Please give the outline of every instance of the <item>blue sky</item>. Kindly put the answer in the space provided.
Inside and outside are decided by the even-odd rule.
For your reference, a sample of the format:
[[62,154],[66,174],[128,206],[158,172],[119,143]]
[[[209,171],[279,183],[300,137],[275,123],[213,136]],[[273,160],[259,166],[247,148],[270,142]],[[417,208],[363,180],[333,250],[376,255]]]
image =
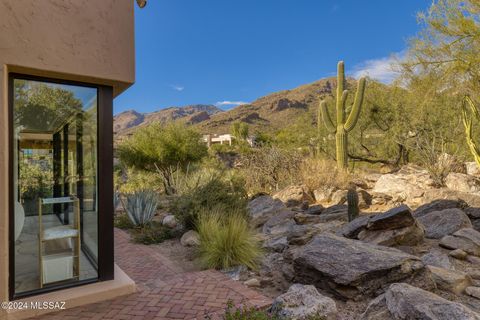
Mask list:
[[406,47],[407,40],[418,32],[416,13],[429,7],[430,0],[235,0],[149,0],[145,9],[135,9],[136,45],[136,84],[114,101],[114,113],[132,109],[142,112],[151,112],[165,107],[192,104],[216,104],[225,108],[232,107],[225,102],[250,102],[260,97],[276,91],[293,88],[334,74],[337,60],[345,60],[347,72],[353,75],[367,73],[384,81],[389,81],[388,63],[392,54],[401,53]]

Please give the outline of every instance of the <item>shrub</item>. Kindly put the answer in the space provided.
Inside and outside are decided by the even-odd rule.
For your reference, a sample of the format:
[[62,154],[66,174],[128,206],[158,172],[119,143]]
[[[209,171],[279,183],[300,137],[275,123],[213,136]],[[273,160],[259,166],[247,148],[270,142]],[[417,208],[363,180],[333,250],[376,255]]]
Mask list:
[[178,191],[178,195],[171,203],[170,210],[176,217],[180,223],[188,229],[195,229],[198,215],[201,211],[210,210],[220,205],[227,210],[238,211],[246,211],[247,198],[243,181],[231,171],[208,169],[201,169],[190,173],[178,176],[175,180],[175,187]]
[[122,199],[122,204],[126,212],[132,223],[136,226],[144,226],[152,221],[157,209],[159,202],[157,194],[152,191],[138,191],[132,194],[127,194],[124,202]]
[[175,230],[165,226],[157,222],[153,222],[140,228],[133,229],[131,230],[132,236],[134,242],[144,244],[146,245],[162,243],[166,240],[175,238],[179,236],[179,232]]
[[241,168],[249,194],[254,194],[260,192],[269,192],[276,191],[284,187],[295,183],[298,177],[298,172],[301,161],[301,157],[295,152],[287,151],[271,146],[267,146],[255,150],[252,152],[243,156],[241,160]]
[[227,215],[222,207],[217,207],[210,211],[203,211],[199,217],[197,227],[200,238],[200,258],[204,265],[209,268],[223,269],[243,265],[252,269],[256,269],[258,261],[262,254],[259,241],[251,228],[249,227],[248,222],[243,212],[230,211]]
[[152,172],[158,172],[163,179],[165,190],[167,194],[171,194],[175,193],[170,180],[169,181],[171,170],[183,169],[191,163],[198,162],[207,155],[207,147],[201,140],[200,134],[193,129],[180,124],[172,123],[167,125],[163,125],[159,123],[154,123],[150,125],[139,129],[128,139],[119,145],[118,150],[118,155],[123,164],[140,169]]
[[135,227],[135,226],[131,221],[128,215],[126,214],[116,214],[114,218],[114,226],[117,228],[125,230],[131,229]]
[[354,175],[343,170],[338,169],[334,161],[317,158],[306,158],[300,166],[300,170],[299,178],[302,184],[306,185],[309,190],[323,189],[327,189],[331,188],[336,189],[347,189],[350,181],[354,179]]
[[155,173],[140,170],[136,170],[132,168],[127,168],[123,176],[116,179],[117,186],[120,193],[127,194],[132,194],[139,191],[152,190],[161,190],[163,187],[161,178]]

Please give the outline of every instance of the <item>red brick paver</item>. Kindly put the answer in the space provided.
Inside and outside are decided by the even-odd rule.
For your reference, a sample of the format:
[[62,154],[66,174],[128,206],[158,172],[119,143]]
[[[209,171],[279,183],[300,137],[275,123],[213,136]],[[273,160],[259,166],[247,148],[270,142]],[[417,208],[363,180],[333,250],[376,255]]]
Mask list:
[[115,229],[115,261],[136,283],[138,292],[127,296],[46,315],[38,319],[64,320],[121,319],[203,319],[208,315],[221,313],[224,309],[228,300],[232,300],[234,304],[244,304],[263,308],[271,303],[270,299],[253,290],[246,287],[240,283],[232,280],[218,271],[212,270],[185,273],[175,269],[168,258],[162,255],[152,247],[130,243],[130,237],[126,232]]

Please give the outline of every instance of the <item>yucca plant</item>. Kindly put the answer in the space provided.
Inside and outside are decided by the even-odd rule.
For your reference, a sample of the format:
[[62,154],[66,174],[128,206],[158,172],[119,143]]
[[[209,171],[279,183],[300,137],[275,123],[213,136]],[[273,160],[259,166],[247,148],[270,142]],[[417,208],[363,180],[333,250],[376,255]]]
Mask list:
[[159,202],[158,197],[156,193],[152,191],[137,191],[131,194],[127,194],[125,201],[122,199],[122,204],[128,216],[132,222],[136,226],[144,226],[152,221],[157,209]]
[[197,227],[200,238],[200,258],[206,268],[226,269],[241,265],[243,265],[251,269],[256,269],[258,261],[262,254],[260,243],[253,231],[249,226],[246,218],[243,212],[234,211],[225,213],[223,208],[217,207],[210,211],[203,211],[199,216]]

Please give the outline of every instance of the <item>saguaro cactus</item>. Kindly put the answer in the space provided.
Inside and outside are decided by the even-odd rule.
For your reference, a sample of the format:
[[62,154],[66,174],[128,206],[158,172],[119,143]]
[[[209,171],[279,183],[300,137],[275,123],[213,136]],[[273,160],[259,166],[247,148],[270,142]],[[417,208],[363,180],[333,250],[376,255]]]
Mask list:
[[[480,150],[476,144],[473,138],[473,132],[472,127],[473,117],[480,121],[480,114],[477,108],[474,103],[470,98],[471,97],[466,96],[464,100],[462,111],[463,117],[463,121],[465,129],[467,144],[469,147],[471,153],[474,157],[474,159],[478,166],[480,166]],[[469,107],[473,116],[469,116],[468,111]]]
[[358,120],[363,103],[365,89],[366,83],[366,79],[362,77],[359,81],[353,104],[348,116],[346,114],[346,103],[349,92],[343,88],[345,88],[345,80],[344,61],[338,62],[337,79],[336,104],[336,126],[332,121],[327,108],[327,104],[325,100],[320,101],[319,112],[325,126],[329,132],[336,135],[336,152],[337,166],[341,169],[346,170],[348,167],[348,133],[353,130]]
[[348,191],[347,193],[348,215],[348,221],[350,222],[357,218],[359,214],[359,199],[358,194],[355,188],[351,187]]

